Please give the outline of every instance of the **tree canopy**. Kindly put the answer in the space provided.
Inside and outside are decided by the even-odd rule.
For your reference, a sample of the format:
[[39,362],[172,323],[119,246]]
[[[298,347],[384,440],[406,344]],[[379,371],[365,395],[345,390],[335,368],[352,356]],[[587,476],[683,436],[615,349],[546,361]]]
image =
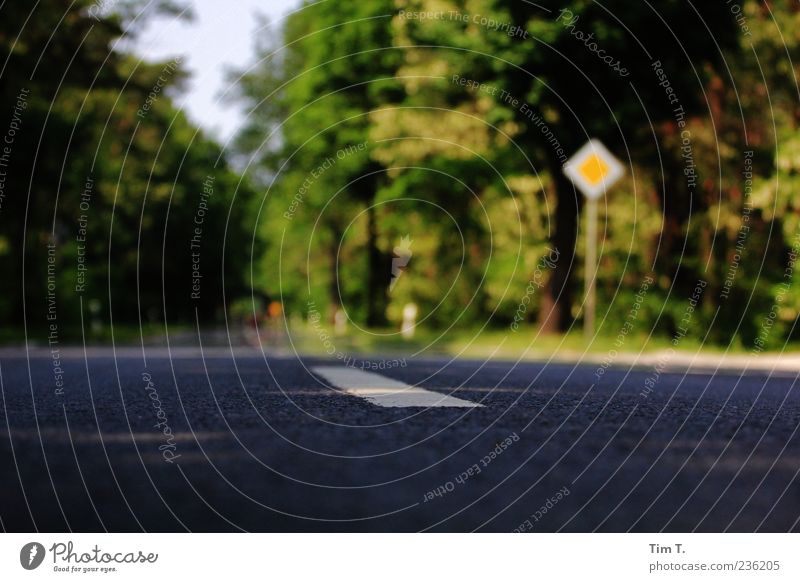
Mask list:
[[118,49],[120,39],[134,34],[142,20],[164,11],[185,13],[184,8],[169,2],[150,3],[144,15],[142,2],[115,2],[110,12],[88,1],[43,0],[32,7],[25,3],[5,3],[0,21],[0,60],[3,64],[0,108],[6,141],[0,213],[0,318],[10,326],[26,326],[33,332],[55,325],[62,336],[91,321],[125,323],[219,319],[227,299],[249,295],[247,273],[250,257],[254,227],[252,207],[258,202],[255,191],[231,168],[221,147],[190,122],[172,102],[186,78],[179,55],[164,63],[149,63]]
[[[257,63],[242,76],[241,97],[254,113],[238,144],[252,159],[268,189],[259,221],[268,248],[260,270],[269,293],[281,294],[289,310],[305,315],[309,299],[330,306],[329,317],[342,306],[356,324],[377,324],[374,309],[384,309],[391,325],[399,325],[403,305],[414,301],[428,325],[509,325],[526,297],[525,320],[545,331],[566,331],[582,316],[583,200],[561,171],[566,158],[590,137],[602,139],[628,167],[627,177],[602,201],[599,276],[600,317],[612,335],[622,322],[644,280],[654,277],[640,312],[642,328],[673,336],[699,281],[706,286],[695,312],[695,334],[710,341],[752,343],[793,261],[793,242],[798,226],[794,187],[798,109],[796,74],[798,5],[786,2],[699,3],[677,0],[649,3],[575,1],[568,7],[556,2],[513,3],[484,0],[397,0],[355,3],[307,2],[287,19],[279,42],[260,43]],[[405,275],[386,295],[388,262],[402,238],[410,239],[411,259]],[[789,338],[798,316],[796,301],[783,294],[772,342]],[[361,144],[365,147],[339,161],[336,153]],[[544,260],[547,272],[536,278],[535,293],[526,292]]]

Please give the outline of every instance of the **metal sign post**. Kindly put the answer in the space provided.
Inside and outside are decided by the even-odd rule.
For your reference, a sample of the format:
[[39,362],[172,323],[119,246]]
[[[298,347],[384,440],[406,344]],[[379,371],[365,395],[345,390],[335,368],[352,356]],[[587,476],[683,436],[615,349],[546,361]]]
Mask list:
[[565,174],[586,197],[585,299],[584,316],[584,335],[588,341],[593,337],[595,329],[597,258],[597,240],[598,200],[624,173],[623,166],[607,149],[599,140],[591,139],[583,146],[565,163],[563,170]]
[[588,198],[586,204],[586,238],[585,261],[585,289],[584,336],[588,339],[593,337],[595,328],[596,294],[597,256],[596,250],[597,244],[597,229],[598,203],[596,198]]

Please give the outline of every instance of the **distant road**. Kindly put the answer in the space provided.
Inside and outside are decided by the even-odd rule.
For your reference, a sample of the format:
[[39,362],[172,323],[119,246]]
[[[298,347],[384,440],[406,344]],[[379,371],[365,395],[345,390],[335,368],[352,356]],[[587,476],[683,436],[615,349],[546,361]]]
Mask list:
[[3,413],[0,418],[0,525],[7,531],[419,531],[800,531],[800,402],[795,372],[675,373],[653,366],[599,368],[587,365],[376,358],[347,367],[332,359],[268,356],[215,349],[200,356],[198,350],[151,350],[123,349],[97,349],[63,351],[55,362],[46,352],[0,351]]

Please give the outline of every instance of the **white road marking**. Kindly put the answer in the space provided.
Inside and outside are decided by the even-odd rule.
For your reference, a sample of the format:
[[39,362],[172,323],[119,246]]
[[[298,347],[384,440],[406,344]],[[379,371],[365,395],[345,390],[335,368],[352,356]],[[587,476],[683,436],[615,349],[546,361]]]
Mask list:
[[416,387],[377,374],[343,366],[320,366],[310,368],[316,374],[322,377],[331,384],[349,394],[363,398],[370,402],[383,407],[462,407],[471,408],[482,407],[482,405],[458,398]]

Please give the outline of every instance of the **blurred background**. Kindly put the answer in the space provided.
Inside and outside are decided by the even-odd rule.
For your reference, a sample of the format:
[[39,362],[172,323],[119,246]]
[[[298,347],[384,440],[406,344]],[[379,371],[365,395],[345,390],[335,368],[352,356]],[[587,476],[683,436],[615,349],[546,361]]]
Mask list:
[[626,167],[625,177],[599,202],[596,350],[703,346],[712,350],[797,349],[800,301],[793,261],[800,246],[800,94],[797,81],[800,4],[795,1],[595,1],[385,0],[298,2],[211,2],[42,0],[2,3],[0,23],[0,340],[6,344],[61,342],[79,343],[196,341],[199,329],[210,342],[237,342],[324,352],[329,335],[350,349],[419,348],[467,353],[586,347],[579,328],[584,314],[584,198],[561,172],[565,160],[590,138],[599,138]]

